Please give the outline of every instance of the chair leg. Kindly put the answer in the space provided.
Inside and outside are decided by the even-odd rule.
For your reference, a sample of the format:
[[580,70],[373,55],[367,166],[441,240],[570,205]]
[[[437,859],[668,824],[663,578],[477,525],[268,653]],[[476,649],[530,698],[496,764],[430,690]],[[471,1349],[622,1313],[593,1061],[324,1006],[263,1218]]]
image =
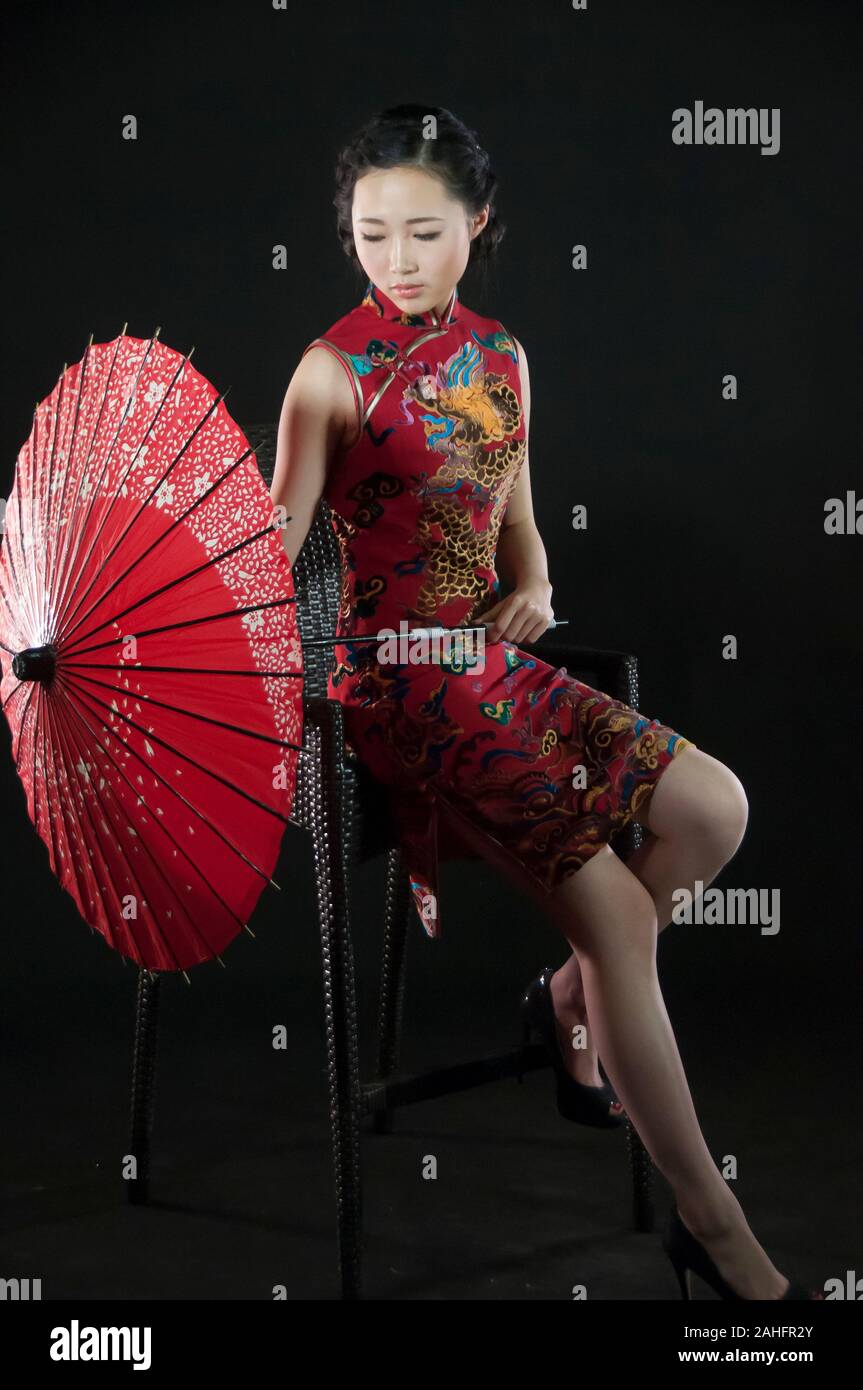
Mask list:
[[343,765],[343,737],[339,720],[341,713],[316,701],[309,701],[311,719],[319,745],[312,811],[314,857],[322,948],[325,1020],[332,1142],[338,1226],[339,1263],[342,1299],[361,1298],[362,1212],[360,1129],[360,1091],[355,983],[349,908],[352,821],[350,793],[345,785]]
[[[393,848],[387,858],[386,899],[378,1015],[378,1050],[376,1079],[383,1080],[397,1072],[400,1060],[408,922],[412,906],[404,858],[400,849]],[[391,1108],[375,1111],[373,1125],[376,1132],[387,1133],[392,1131],[394,1112]]]
[[153,1116],[160,976],[141,967],[138,977],[132,1079],[131,1128],[130,1151],[135,1158],[137,1176],[127,1180],[127,1199],[132,1204],[145,1204],[149,1195],[150,1142]]

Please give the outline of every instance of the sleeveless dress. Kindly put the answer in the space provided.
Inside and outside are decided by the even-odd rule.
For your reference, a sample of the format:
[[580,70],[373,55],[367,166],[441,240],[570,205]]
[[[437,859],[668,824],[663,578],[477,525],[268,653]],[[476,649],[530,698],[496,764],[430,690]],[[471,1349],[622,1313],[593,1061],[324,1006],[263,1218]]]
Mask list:
[[[438,860],[468,853],[470,843],[492,862],[509,862],[546,894],[612,840],[643,805],[671,758],[691,743],[672,729],[505,641],[485,641],[484,661],[471,663],[468,653],[439,651],[436,661],[412,659],[405,645],[383,656],[376,642],[337,645],[327,691],[344,706],[346,739],[357,755],[387,787],[417,913],[428,937],[441,936]],[[467,309],[454,289],[444,312],[405,313],[370,280],[362,302],[305,347],[324,346],[341,362],[351,383],[357,410],[357,442],[335,461],[324,491],[341,551],[342,581],[337,636],[473,625],[502,597],[494,560],[501,524],[527,450],[517,350],[503,324]]]

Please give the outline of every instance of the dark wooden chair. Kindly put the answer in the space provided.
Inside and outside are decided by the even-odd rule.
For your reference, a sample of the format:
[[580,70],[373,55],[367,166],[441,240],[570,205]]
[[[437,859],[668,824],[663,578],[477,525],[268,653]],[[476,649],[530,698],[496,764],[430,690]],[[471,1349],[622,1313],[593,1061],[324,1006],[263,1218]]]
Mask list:
[[[516,1045],[506,1051],[414,1075],[399,1070],[408,926],[424,937],[411,900],[405,866],[392,823],[387,789],[375,781],[345,741],[342,706],[326,694],[333,649],[308,647],[304,653],[304,735],[291,822],[311,832],[321,938],[330,1112],[342,1298],[361,1298],[362,1239],[361,1124],[366,1116],[379,1135],[391,1130],[396,1108],[551,1065],[542,1044]],[[386,863],[376,1069],[373,1079],[362,1081],[359,1059],[357,1006],[351,926],[351,877],[355,864],[384,854]],[[303,642],[335,633],[341,583],[340,557],[326,502],[322,499],[294,569],[298,621]],[[159,977],[143,968],[139,973],[132,1086],[131,1152],[137,1157],[137,1178],[126,1185],[130,1202],[147,1202]],[[638,708],[637,663],[634,655],[586,648],[543,639],[541,657]],[[653,1163],[628,1118],[623,1126],[633,1178],[632,1215],[634,1230],[653,1230]],[[264,480],[270,486],[275,459],[275,425],[246,426]],[[631,822],[614,846],[624,859],[642,842],[641,827]]]

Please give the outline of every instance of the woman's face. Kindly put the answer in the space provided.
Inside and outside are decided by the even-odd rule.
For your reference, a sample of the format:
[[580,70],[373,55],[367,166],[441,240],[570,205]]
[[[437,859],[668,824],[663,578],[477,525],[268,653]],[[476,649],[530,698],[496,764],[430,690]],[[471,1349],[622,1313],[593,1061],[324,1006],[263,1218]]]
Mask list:
[[[433,308],[442,314],[452,290],[464,273],[468,261],[470,242],[488,222],[488,205],[472,219],[459,201],[452,199],[440,180],[422,169],[407,166],[369,172],[356,181],[352,207],[352,227],[358,258],[369,279],[406,312],[421,313]],[[405,293],[398,285],[421,286],[415,293]]]

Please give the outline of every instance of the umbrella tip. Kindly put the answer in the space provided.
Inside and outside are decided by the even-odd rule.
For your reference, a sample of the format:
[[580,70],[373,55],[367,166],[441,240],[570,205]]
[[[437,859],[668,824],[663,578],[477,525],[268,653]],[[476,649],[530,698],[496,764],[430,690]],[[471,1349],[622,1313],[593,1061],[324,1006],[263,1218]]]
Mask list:
[[128,321],[125,321],[119,336],[124,336],[128,325]]
[[182,973],[183,977],[188,985],[191,985],[191,981],[186,971],[184,970],[180,973]]
[[277,891],[281,891],[281,887],[274,879],[270,878],[269,882]]
[[216,957],[219,963],[222,967],[222,968],[226,968],[225,964],[220,955],[217,954]]
[[244,929],[253,939],[257,939],[255,933],[251,931],[248,925],[244,925]]

